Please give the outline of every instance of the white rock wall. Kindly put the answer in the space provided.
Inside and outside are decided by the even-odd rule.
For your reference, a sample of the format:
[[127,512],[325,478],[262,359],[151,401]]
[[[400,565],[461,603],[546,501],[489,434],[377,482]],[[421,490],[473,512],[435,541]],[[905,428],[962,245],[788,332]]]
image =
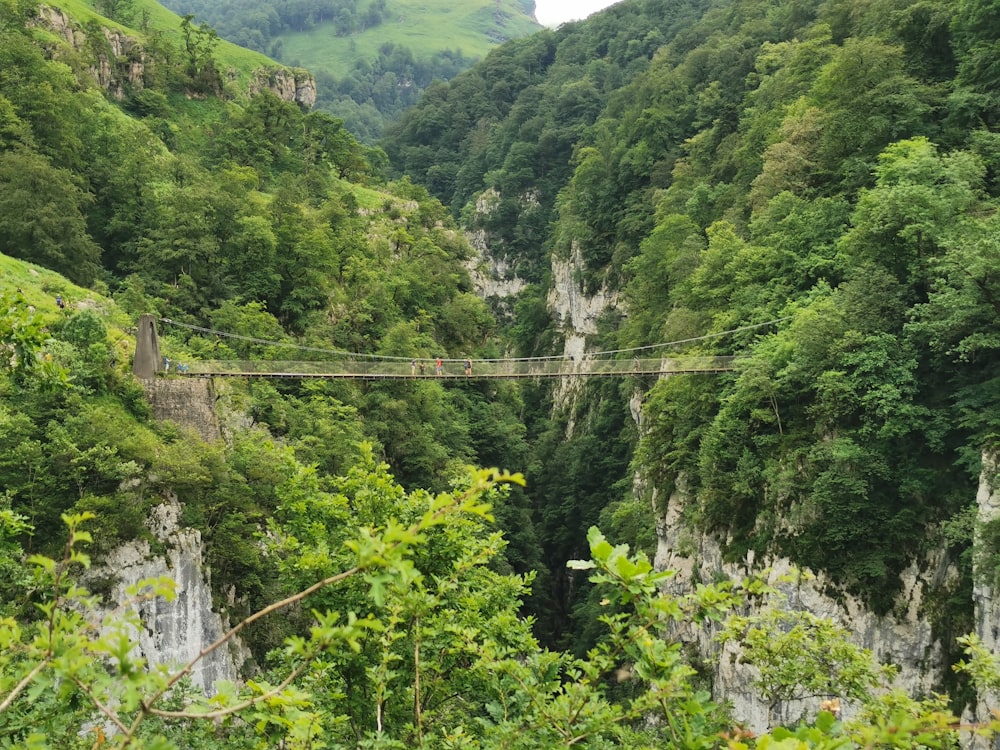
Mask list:
[[[991,576],[979,575],[977,570],[973,586],[973,594],[975,633],[986,647],[995,654],[1000,653],[1000,602],[997,598],[995,586]],[[977,505],[977,525],[996,520],[1000,515],[1000,496],[995,485],[998,467],[997,456],[984,453],[979,488],[976,499]],[[991,720],[991,709],[1000,706],[1000,696],[994,692],[985,692],[978,696],[977,705],[963,718],[969,723]],[[980,543],[978,527],[975,533],[976,546]],[[974,745],[985,747],[990,746],[981,740]]]
[[574,244],[569,259],[552,258],[553,284],[546,301],[563,328],[565,341],[564,354],[579,358],[585,356],[586,335],[597,334],[597,321],[606,310],[619,308],[619,294],[602,286],[594,295],[586,295],[577,278],[584,267],[582,256],[578,246]]
[[[466,237],[475,253],[467,262],[466,266],[477,294],[484,299],[497,298],[504,299],[516,297],[528,284],[517,276],[512,263],[501,253],[495,252],[489,235],[483,228],[466,232]],[[475,214],[482,216],[487,216],[498,208],[501,196],[493,187],[480,194],[476,201]]]
[[[697,581],[741,580],[751,574],[765,571],[768,583],[783,593],[790,608],[806,610],[837,623],[853,633],[857,644],[870,650],[878,661],[899,666],[898,685],[914,696],[933,692],[944,667],[941,645],[933,636],[930,624],[923,611],[924,598],[929,586],[938,586],[957,573],[946,565],[942,556],[924,560],[920,566],[913,565],[901,575],[902,589],[892,615],[876,616],[857,598],[847,595],[835,599],[824,593],[830,582],[823,574],[812,575],[808,570],[798,571],[786,558],[762,558],[750,553],[746,559],[737,564],[724,562],[719,543],[687,527],[682,516],[684,486],[670,499],[657,524],[658,545],[654,564],[657,569],[678,571],[669,588],[676,594],[691,589]],[[763,731],[773,724],[793,722],[804,716],[815,717],[819,701],[791,702],[780,707],[776,716],[769,716],[767,703],[757,696],[751,686],[756,672],[739,661],[735,646],[728,644],[723,651],[712,640],[715,631],[696,629],[680,634],[698,645],[698,652],[715,660],[713,691],[717,699],[731,702],[736,716],[755,732]],[[851,705],[844,702],[844,715],[851,715]]]
[[[702,581],[744,578],[749,572],[769,569],[768,581],[786,595],[790,606],[801,608],[835,621],[854,633],[858,644],[871,650],[879,661],[899,666],[898,685],[913,695],[929,695],[939,683],[944,665],[941,644],[935,640],[924,607],[927,590],[946,584],[958,573],[947,564],[943,554],[928,557],[910,566],[901,576],[901,592],[890,616],[876,616],[853,596],[832,597],[822,592],[829,590],[825,576],[804,572],[795,585],[787,583],[794,570],[788,559],[758,559],[752,554],[738,564],[724,562],[718,543],[685,525],[681,511],[684,501],[683,483],[671,498],[657,520],[658,545],[654,564],[658,570],[672,569],[679,572],[670,585],[678,593]],[[762,731],[774,723],[793,722],[804,715],[815,716],[819,702],[793,702],[779,707],[776,715],[769,715],[769,707],[752,690],[753,671],[739,661],[734,645],[722,650],[713,640],[714,632],[693,627],[679,635],[696,645],[700,654],[715,664],[713,677],[715,697],[731,703],[735,714],[754,731]],[[564,354],[578,359],[586,356],[586,336],[596,333],[599,315],[620,305],[618,294],[603,288],[588,296],[576,280],[583,265],[578,247],[573,248],[568,259],[552,258],[553,284],[546,300],[564,331]],[[995,652],[1000,646],[1000,610],[991,587],[979,584],[974,591],[978,634]],[[984,470],[979,496],[980,521],[1000,515],[1000,497],[990,484],[997,468],[993,461]],[[571,378],[563,378],[555,398],[564,405],[574,398],[578,389]],[[642,431],[642,393],[634,394],[628,406],[636,423]],[[652,496],[654,509],[662,505],[655,491],[648,492],[642,476],[634,478],[636,496]],[[482,257],[490,257],[489,238],[484,233],[470,238]],[[486,191],[477,205],[478,212],[489,212],[500,196]],[[979,718],[988,715],[987,705],[1000,705],[993,695],[979,705]],[[852,707],[844,702],[844,715],[850,715]]]
[[[119,605],[129,601],[127,589],[145,579],[167,576],[174,581],[176,597],[172,602],[162,598],[139,603],[137,607],[143,626],[137,634],[138,649],[150,665],[165,665],[176,668],[186,664],[198,655],[203,648],[217,640],[228,629],[222,618],[212,609],[212,593],[204,572],[200,534],[196,529],[180,528],[178,524],[180,508],[175,500],[156,507],[147,523],[166,549],[163,555],[153,554],[147,541],[132,541],[114,550],[93,574],[99,577],[110,575],[116,579],[110,598]],[[238,681],[239,667],[246,657],[245,648],[236,639],[231,643],[214,651],[199,662],[191,674],[192,684],[211,695],[218,680]]]

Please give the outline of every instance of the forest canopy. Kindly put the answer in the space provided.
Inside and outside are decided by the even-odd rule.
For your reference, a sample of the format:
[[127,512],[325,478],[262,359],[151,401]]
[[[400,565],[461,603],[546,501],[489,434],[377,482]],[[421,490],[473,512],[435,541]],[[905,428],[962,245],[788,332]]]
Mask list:
[[[912,745],[953,744],[972,691],[997,687],[994,657],[973,635],[973,583],[996,583],[997,524],[976,522],[976,482],[993,483],[996,442],[998,103],[991,59],[998,40],[990,0],[628,0],[587,21],[506,43],[451,83],[435,82],[376,147],[364,145],[343,121],[263,90],[251,96],[220,62],[217,32],[189,17],[173,36],[134,29],[142,51],[108,53],[100,26],[81,24],[76,48],[37,24],[35,3],[0,3],[0,249],[4,253],[0,383],[0,727],[24,745],[43,732],[68,744],[94,744],[76,730],[108,721],[119,740],[159,747],[315,743],[361,747],[761,746],[880,746],[901,735]],[[277,359],[305,349],[389,357],[550,356],[563,353],[567,333],[591,351],[621,351],[685,341],[684,353],[741,355],[738,370],[709,377],[601,380],[563,391],[549,383],[254,382],[232,389],[227,439],[205,444],[178,426],[153,420],[144,390],[128,371],[130,328],[143,312],[188,325],[165,332],[162,351],[173,359]],[[184,669],[166,675],[135,661],[127,631],[97,636],[99,590],[80,571],[126,539],[158,544],[145,520],[168,496],[202,537],[217,596],[253,653],[254,679],[207,699],[186,686]],[[785,609],[779,594],[724,567],[777,558],[823,575],[829,592],[890,616],[898,604],[903,572],[932,561],[955,574],[930,578],[926,615],[948,667],[939,687],[951,698],[908,698],[844,631]],[[664,623],[711,628],[719,628],[761,675],[752,687],[769,707],[766,731],[756,737],[710,693],[710,670]],[[688,536],[719,545],[718,581],[677,597],[661,593],[671,574],[651,565],[669,508]],[[557,266],[579,299],[598,292],[615,303],[576,329],[553,308]],[[483,300],[472,281],[485,251],[522,291],[513,299]],[[468,464],[521,470],[524,485],[503,472],[468,474]],[[782,708],[804,696],[815,703],[784,723]],[[287,616],[267,620],[268,607],[287,600]],[[135,598],[172,594],[161,581]]]

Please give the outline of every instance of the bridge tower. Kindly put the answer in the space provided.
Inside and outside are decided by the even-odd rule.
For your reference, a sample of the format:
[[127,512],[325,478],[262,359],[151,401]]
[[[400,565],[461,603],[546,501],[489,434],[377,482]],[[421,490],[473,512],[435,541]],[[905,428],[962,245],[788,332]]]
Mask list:
[[143,314],[139,320],[136,335],[136,349],[132,367],[133,374],[142,379],[153,379],[156,373],[162,371],[162,361],[159,348],[155,316],[151,314]]

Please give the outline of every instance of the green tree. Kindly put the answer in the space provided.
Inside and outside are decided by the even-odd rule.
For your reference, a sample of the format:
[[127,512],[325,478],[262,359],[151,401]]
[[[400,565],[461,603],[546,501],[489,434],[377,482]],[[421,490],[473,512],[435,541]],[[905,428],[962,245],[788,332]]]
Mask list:
[[218,33],[208,25],[195,23],[193,14],[187,14],[182,17],[180,26],[184,44],[185,60],[184,71],[191,86],[197,91],[205,93],[217,93],[222,91],[221,75],[216,66],[214,52],[219,42]]
[[11,150],[18,147],[31,145],[32,135],[30,129],[26,123],[20,119],[12,103],[6,97],[0,96],[0,147],[4,150]]
[[106,17],[125,25],[131,25],[135,19],[136,9],[135,0],[98,0],[96,7]]
[[[673,573],[655,571],[646,557],[609,542],[595,527],[588,532],[590,559],[574,561],[619,607],[601,617],[607,636],[584,657],[575,658],[539,649],[514,611],[524,581],[488,569],[502,541],[483,528],[496,482],[519,477],[479,471],[467,490],[433,496],[421,491],[406,495],[373,468],[346,476],[333,493],[322,492],[307,474],[288,477],[284,503],[269,537],[284,577],[311,583],[248,616],[189,663],[170,670],[149,670],[133,648],[132,633],[140,624],[136,611],[147,599],[175,596],[169,581],[145,581],[132,589],[127,604],[94,630],[86,618],[96,602],[76,581],[91,559],[82,549],[92,538],[84,528],[91,514],[65,515],[69,536],[62,556],[30,558],[43,616],[30,621],[6,617],[0,621],[0,725],[14,742],[79,746],[92,742],[76,733],[99,718],[117,730],[97,740],[114,748],[200,747],[202,742],[238,746],[251,741],[305,746],[319,741],[380,747],[558,748],[567,746],[717,747],[724,731],[730,748],[746,750],[749,740],[695,682],[696,672],[684,659],[682,644],[669,637],[670,626],[716,627],[749,597],[767,597],[770,591],[758,581],[701,587],[686,596],[665,596],[659,588]],[[846,644],[842,629],[812,618],[774,610],[758,618],[736,617],[723,626],[723,637],[743,641],[747,660],[761,668],[761,687],[773,695],[836,694],[860,701],[862,719],[842,724],[827,710],[789,730],[779,727],[756,738],[755,747],[767,747],[800,735],[812,747],[937,745],[955,742],[959,721],[934,700],[922,703],[897,693],[872,701],[868,692],[881,673],[864,650]],[[225,646],[236,634],[280,611],[299,619],[300,603],[313,605],[300,634],[289,637],[268,671],[242,689],[222,683],[210,699],[185,690],[183,680],[207,653]],[[995,660],[973,639],[965,640],[969,660],[962,665],[985,686],[999,682]],[[345,520],[383,518],[386,511],[400,516],[344,534]],[[0,531],[10,535],[24,524],[15,516],[0,513]],[[977,728],[990,735],[998,728],[993,721]],[[44,699],[55,690],[60,701]]]
[[993,0],[959,0],[951,25],[959,62],[958,81],[978,91],[986,93],[995,91],[995,84],[999,80],[1000,72],[997,67],[997,51],[1000,44],[1000,29],[997,25],[997,3]]
[[871,652],[852,643],[850,633],[846,628],[802,610],[782,608],[768,609],[758,615],[731,617],[718,637],[722,643],[732,642],[739,646],[739,661],[757,668],[756,687],[766,701],[772,721],[779,716],[783,704],[810,698],[821,698],[832,700],[869,701],[876,690],[884,687],[893,674],[893,669],[878,666]]
[[63,274],[77,283],[89,286],[99,271],[101,248],[89,237],[84,212],[90,198],[77,185],[71,172],[54,167],[45,157],[26,151],[9,151],[0,153],[0,243],[10,255],[34,262]]
[[[824,110],[820,150],[820,168],[835,179],[841,179],[850,190],[868,184],[870,171],[878,154],[893,141],[925,134],[927,117],[933,96],[928,88],[904,72],[902,51],[872,38],[849,39],[821,71],[809,99]],[[855,103],[860,99],[872,102],[872,107],[858,108]]]
[[851,254],[844,266],[863,260],[881,264],[922,297],[930,276],[930,264],[940,254],[948,236],[960,228],[965,215],[976,206],[983,179],[983,167],[973,155],[961,152],[941,156],[928,140],[917,138],[898,142],[886,149],[879,157],[875,188],[862,192],[853,216],[853,228],[842,239],[841,251]]

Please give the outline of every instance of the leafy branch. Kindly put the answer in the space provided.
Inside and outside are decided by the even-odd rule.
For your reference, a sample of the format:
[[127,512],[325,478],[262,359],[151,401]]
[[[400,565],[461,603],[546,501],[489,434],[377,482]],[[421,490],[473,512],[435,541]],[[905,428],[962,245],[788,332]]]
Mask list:
[[[91,559],[77,548],[91,541],[91,536],[79,526],[94,517],[91,513],[63,516],[70,531],[61,562],[38,555],[28,558],[50,582],[50,599],[39,607],[46,616],[41,638],[24,646],[25,656],[39,660],[11,689],[0,704],[0,714],[6,710],[49,670],[53,680],[68,679],[117,730],[114,741],[119,748],[134,747],[140,727],[150,715],[164,719],[217,720],[270,702],[286,692],[318,656],[340,642],[357,651],[362,633],[383,627],[376,621],[349,613],[343,624],[338,624],[339,613],[315,613],[316,621],[309,640],[290,638],[285,649],[299,661],[274,688],[251,684],[251,695],[230,704],[231,696],[223,693],[183,710],[166,710],[156,706],[208,656],[225,645],[251,624],[303,601],[320,590],[339,584],[363,572],[377,569],[404,574],[412,566],[408,559],[414,548],[428,541],[425,533],[459,515],[489,517],[489,507],[480,498],[500,482],[524,482],[520,475],[492,470],[476,471],[468,488],[457,494],[444,493],[432,498],[418,519],[406,527],[390,520],[381,532],[363,528],[345,546],[354,553],[356,564],[250,614],[172,673],[143,669],[144,663],[133,656],[134,642],[127,630],[138,626],[138,618],[115,616],[104,624],[111,634],[97,639],[79,611],[92,611],[96,601],[67,577],[73,566],[89,567]],[[4,670],[11,665],[11,647],[23,641],[22,634],[14,620],[0,621],[0,642],[6,652],[0,663]],[[172,581],[148,580],[129,590],[134,595],[173,597]],[[378,597],[379,575],[371,577],[372,595]]]

